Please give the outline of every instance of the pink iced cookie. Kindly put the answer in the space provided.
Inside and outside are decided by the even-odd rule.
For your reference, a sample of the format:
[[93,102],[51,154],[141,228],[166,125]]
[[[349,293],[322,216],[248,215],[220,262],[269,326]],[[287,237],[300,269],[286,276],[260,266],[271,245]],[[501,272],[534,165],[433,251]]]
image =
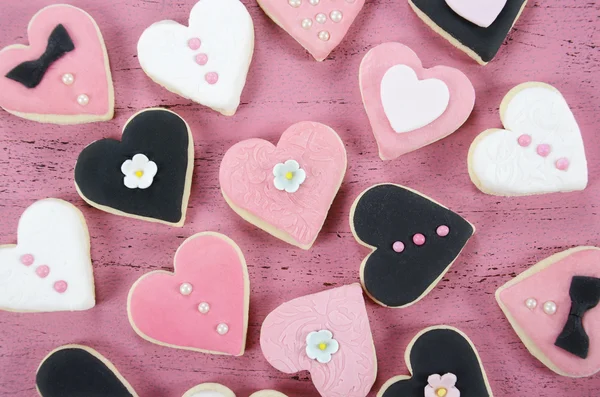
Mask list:
[[365,0],[258,0],[259,5],[272,20],[286,31],[308,51],[318,61],[322,61],[327,58],[331,51],[339,45],[365,3]]
[[600,370],[600,308],[596,306],[600,297],[600,249],[593,247],[578,247],[554,255],[543,260],[498,289],[496,293],[496,300],[518,335],[531,353],[545,365],[558,374],[571,377],[584,377],[593,375]]
[[75,124],[102,121],[112,119],[114,110],[114,93],[108,57],[101,32],[92,17],[82,10],[68,5],[54,5],[42,9],[31,20],[28,29],[30,46],[18,45],[9,46],[0,51],[0,107],[11,113],[23,118],[41,122],[60,124]]
[[221,234],[210,232],[203,232],[190,237],[180,246],[175,255],[175,272],[153,271],[141,277],[131,288],[128,299],[128,311],[130,323],[138,335],[150,342],[170,347],[216,354],[234,355],[239,356],[244,353],[248,318],[249,294],[249,279],[245,260],[241,251],[234,241]]
[[376,354],[360,284],[352,284],[295,299],[281,305],[268,315],[261,328],[260,344],[264,355],[268,362],[277,369],[285,373],[294,373],[305,370],[310,372],[313,383],[322,397],[366,397],[376,379],[377,367]]
[[463,125],[473,110],[475,99],[475,91],[468,77],[459,70],[444,66],[437,66],[426,70],[417,55],[408,47],[401,43],[383,43],[369,51],[363,59],[359,72],[360,86],[364,105],[378,145],[381,159],[390,160],[435,142],[451,134]]
[[489,27],[497,18],[500,13],[506,5],[507,0],[446,0],[446,2],[451,9],[459,15],[478,26],[485,28]]
[[283,133],[277,146],[261,139],[251,139],[238,143],[228,150],[223,159],[220,168],[220,183],[223,196],[232,209],[249,222],[261,228],[276,237],[304,249],[309,249],[315,241],[344,177],[347,165],[346,152],[342,141],[334,130],[323,124],[312,122],[302,122],[291,126]]

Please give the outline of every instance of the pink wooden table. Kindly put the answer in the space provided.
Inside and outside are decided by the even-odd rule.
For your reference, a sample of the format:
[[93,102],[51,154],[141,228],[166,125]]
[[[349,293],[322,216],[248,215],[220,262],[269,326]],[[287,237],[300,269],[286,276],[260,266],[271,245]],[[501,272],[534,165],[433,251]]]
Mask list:
[[[116,116],[114,121],[81,126],[58,127],[34,123],[0,112],[0,242],[15,243],[18,217],[34,200],[53,196],[72,202],[84,212],[90,228],[98,305],[87,313],[31,314],[0,313],[0,396],[34,397],[34,374],[41,359],[52,349],[67,342],[89,345],[109,357],[142,397],[180,397],[188,388],[203,382],[221,382],[243,397],[258,389],[274,388],[293,396],[318,396],[306,374],[288,375],[277,372],[263,358],[258,341],[260,326],[266,315],[282,302],[309,293],[357,281],[359,264],[368,251],[355,242],[348,224],[349,207],[358,193],[375,182],[393,182],[410,186],[456,210],[477,226],[477,233],[445,278],[421,303],[404,310],[391,310],[367,303],[381,370],[371,396],[390,376],[407,373],[403,357],[406,345],[421,328],[443,322],[460,328],[470,336],[478,348],[496,397],[598,397],[600,376],[574,380],[557,376],[528,354],[492,298],[496,288],[542,258],[575,245],[600,245],[600,184],[598,178],[600,171],[600,50],[600,3],[593,0],[532,0],[495,61],[481,68],[426,27],[410,10],[406,0],[369,0],[342,45],[322,64],[315,63],[295,41],[268,19],[253,0],[244,0],[256,24],[256,51],[238,115],[230,119],[176,96],[152,83],[141,70],[136,57],[136,40],[149,24],[166,18],[185,23],[195,0],[72,0],[72,4],[88,11],[96,20],[105,36],[116,87]],[[129,287],[143,273],[157,269],[171,270],[174,251],[186,237],[205,229],[226,233],[240,245],[248,262],[252,288],[247,353],[241,358],[214,356],[159,347],[138,338],[127,321],[126,298]],[[338,131],[348,147],[349,167],[343,186],[314,248],[307,252],[289,246],[252,227],[232,212],[220,195],[218,180],[219,163],[226,149],[239,140],[257,136],[275,141],[288,125],[306,119],[326,123]],[[88,207],[76,194],[72,171],[79,152],[89,143],[103,137],[120,137],[122,124],[137,110],[159,105],[177,112],[191,124],[195,140],[195,170],[187,223],[180,229],[117,217]],[[465,160],[470,143],[479,132],[490,127],[499,127],[498,108],[503,95],[513,86],[534,79],[558,86],[570,104],[581,127],[589,161],[590,185],[584,192],[509,199],[483,195],[470,183]],[[462,69],[473,80],[478,96],[475,111],[466,125],[451,137],[391,162],[380,161],[360,97],[357,74],[360,61],[370,48],[385,41],[400,41],[415,49],[427,67],[440,63]],[[26,43],[25,30],[31,15],[54,0],[0,1],[0,48],[15,42]]]

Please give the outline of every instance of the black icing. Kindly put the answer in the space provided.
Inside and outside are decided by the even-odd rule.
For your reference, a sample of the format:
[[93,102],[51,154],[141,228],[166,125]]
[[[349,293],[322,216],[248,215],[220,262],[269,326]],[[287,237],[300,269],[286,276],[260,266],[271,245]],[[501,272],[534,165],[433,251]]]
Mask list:
[[[111,139],[104,139],[93,143],[84,149],[79,156],[75,169],[75,181],[81,192],[87,199],[97,204],[115,209],[125,213],[177,224],[182,218],[182,201],[185,188],[188,163],[188,148],[191,143],[188,134],[188,128],[184,120],[174,113],[164,110],[156,109],[142,112],[131,120],[124,130],[121,142]],[[124,184],[124,175],[121,171],[122,164],[137,154],[143,154],[157,164],[158,170],[151,186],[146,189],[129,189]]]
[[100,359],[83,349],[73,347],[57,351],[51,355],[41,364],[36,376],[36,385],[42,397],[132,397],[133,395],[109,367],[105,365]]
[[425,388],[428,384],[428,376],[435,374],[443,375],[447,373],[451,373],[457,376],[456,388],[460,391],[460,397],[489,397],[490,395],[486,386],[486,381],[476,353],[470,342],[459,333],[451,329],[433,329],[423,334],[415,341],[410,353],[410,362],[413,374],[412,378],[395,382],[385,390],[381,397],[423,397]]
[[569,292],[571,300],[571,309],[565,326],[555,343],[556,346],[583,359],[587,358],[589,351],[589,337],[583,326],[583,318],[586,312],[596,307],[600,300],[600,279],[592,277],[574,276],[572,279]]
[[409,0],[419,9],[425,14],[438,26],[460,42],[465,46],[469,48],[479,55],[484,62],[488,62],[494,58],[507,36],[518,16],[522,7],[527,0],[508,0],[504,8],[501,12],[496,20],[487,28],[480,27],[463,18],[452,10],[447,4],[445,0]]
[[[408,189],[393,184],[386,184],[373,187],[364,193],[357,203],[352,221],[356,235],[365,243],[377,248],[368,258],[362,273],[363,284],[368,293],[379,302],[391,307],[404,306],[416,300],[425,292],[456,258],[474,232],[473,226],[457,214]],[[422,234],[427,238],[425,244],[421,246],[414,245],[412,238],[417,232]],[[437,236],[436,229],[442,225],[448,226],[451,232],[445,237]],[[395,252],[392,247],[395,241],[401,241],[405,246],[404,251],[400,253]]]
[[22,84],[28,88],[34,88],[39,85],[49,67],[68,52],[73,51],[75,47],[71,38],[63,25],[59,24],[55,28],[49,37],[47,47],[44,53],[36,60],[27,61],[20,64],[9,72],[6,77]]

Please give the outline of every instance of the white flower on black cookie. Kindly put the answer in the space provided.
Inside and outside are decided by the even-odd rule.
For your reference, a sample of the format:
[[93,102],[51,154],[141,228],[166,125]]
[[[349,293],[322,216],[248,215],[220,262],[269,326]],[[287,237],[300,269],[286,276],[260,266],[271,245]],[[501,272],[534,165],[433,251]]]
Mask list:
[[124,185],[130,189],[145,189],[152,185],[154,176],[157,174],[158,169],[156,163],[148,159],[148,157],[143,154],[135,154],[131,160],[127,160],[122,164],[121,169],[122,173],[125,175],[124,180]]
[[318,331],[309,333],[306,339],[307,346],[306,347],[306,352],[309,358],[316,360],[321,363],[328,363],[332,360],[332,355],[336,353],[339,349],[339,343],[333,338],[333,334],[327,330]]
[[428,377],[428,384],[425,388],[424,393],[424,397],[460,397],[460,392],[455,386],[457,379],[456,374],[448,373],[441,376],[438,374],[433,374]]
[[275,187],[279,190],[284,190],[289,193],[295,193],[306,178],[306,172],[302,169],[297,161],[293,160],[288,160],[284,163],[279,163],[273,168],[274,182]]

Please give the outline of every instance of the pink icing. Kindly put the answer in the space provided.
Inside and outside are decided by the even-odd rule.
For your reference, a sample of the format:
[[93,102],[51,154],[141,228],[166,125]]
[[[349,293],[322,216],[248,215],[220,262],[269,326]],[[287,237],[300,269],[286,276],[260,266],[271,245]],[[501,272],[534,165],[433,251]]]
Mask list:
[[543,157],[547,157],[550,153],[551,152],[551,148],[550,145],[546,144],[541,144],[537,146],[536,150],[537,154]]
[[[576,275],[596,277],[600,277],[600,249],[586,249],[574,253],[544,269],[534,267],[527,272],[531,274],[527,278],[500,291],[499,298],[518,326],[533,343],[558,369],[567,374],[579,377],[592,375],[600,369],[600,306],[592,309],[586,313],[583,319],[584,326],[590,338],[590,348],[588,358],[582,359],[553,345],[565,324],[570,311],[571,304],[569,292],[572,277]],[[553,315],[546,315],[542,309],[543,303],[548,301],[554,301],[557,306],[557,312]],[[524,303],[529,297],[537,300],[538,304],[535,310],[530,310]]]
[[198,38],[193,38],[188,41],[188,45],[190,49],[194,50],[198,50],[201,46],[201,40]]
[[29,254],[25,254],[20,257],[20,261],[23,265],[27,266],[31,266],[34,262],[34,258],[33,255]]
[[[285,373],[294,373],[305,370],[310,371],[313,383],[322,397],[366,397],[374,382],[377,370],[377,365],[372,335],[360,284],[352,284],[295,299],[281,305],[268,315],[261,328],[260,343],[264,355],[268,362],[277,369]],[[339,351],[332,355],[332,360],[325,365],[309,358],[306,353],[306,337],[311,331],[330,330],[339,344]]]
[[205,75],[205,77],[206,81],[210,84],[216,84],[218,81],[219,76],[218,75],[216,72],[210,72]]
[[[252,214],[273,227],[286,233],[300,245],[309,246],[314,242],[323,224],[346,170],[347,161],[344,145],[338,135],[330,128],[322,124],[311,122],[301,122],[290,127],[283,133],[277,146],[260,139],[250,139],[239,143],[230,148],[223,158],[220,169],[220,185],[225,196],[236,206]],[[295,159],[306,173],[306,179],[298,191],[290,194],[277,190],[274,185],[273,169],[276,164],[285,162],[291,159]]]
[[[337,1],[323,0],[316,6],[311,5],[308,0],[303,0],[299,8],[291,7],[287,0],[258,0],[259,4],[272,19],[285,30],[308,51],[318,61],[324,60],[334,48],[338,46],[343,39],[356,17],[364,6],[365,0],[358,0],[350,2],[341,0]],[[333,10],[341,11],[343,16],[341,22],[333,22],[330,16]],[[326,14],[327,20],[323,25],[315,20],[315,16],[320,13]],[[303,29],[302,20],[309,18],[313,21],[310,29]],[[328,31],[329,39],[325,41],[320,39],[318,34],[322,31]]]
[[68,287],[67,281],[60,280],[54,283],[54,287],[55,291],[59,293],[65,293]]
[[49,275],[50,269],[47,265],[42,265],[36,268],[36,274],[41,278],[45,278]]
[[405,246],[402,242],[398,241],[396,243],[395,241],[392,247],[395,252],[400,253],[404,251],[405,247]]
[[520,136],[519,135],[518,141],[519,145],[523,147],[527,147],[531,144],[532,140],[532,138],[530,135],[524,134]]
[[198,54],[195,58],[197,64],[202,65],[206,65],[208,61],[208,57],[207,54],[201,53],[202,54]]
[[448,226],[444,225],[442,225],[438,227],[436,231],[437,235],[441,237],[446,237],[449,233],[450,230]]
[[562,171],[566,171],[568,168],[570,164],[569,160],[566,158],[561,158],[556,161],[556,168]]
[[[131,290],[128,304],[131,321],[144,336],[158,342],[176,347],[196,349],[233,355],[242,355],[245,346],[246,320],[248,308],[247,296],[249,292],[245,284],[247,272],[242,256],[230,241],[216,235],[200,234],[190,238],[182,244],[175,255],[175,273],[168,273],[163,271],[151,272],[140,278]],[[181,295],[180,290],[181,283],[193,284],[193,292],[188,295]],[[229,330],[226,335],[219,335],[216,330],[220,323],[228,324]],[[203,302],[210,302],[210,311],[205,314],[199,312],[198,305]]]
[[415,245],[421,246],[425,244],[426,239],[424,235],[419,233],[413,236],[413,241]]
[[[28,31],[30,47],[8,47],[0,51],[0,100],[0,106],[10,111],[29,114],[60,115],[72,116],[81,114],[102,116],[111,112],[114,105],[111,101],[112,85],[111,77],[107,75],[105,68],[106,54],[101,36],[92,18],[85,12],[75,7],[64,5],[55,5],[41,10],[31,21]],[[15,81],[3,77],[21,62],[39,58],[46,48],[49,35],[58,24],[64,25],[75,45],[75,50],[68,53],[54,63],[45,74],[43,80],[36,88],[30,89]],[[77,97],[85,92],[90,98],[89,104],[83,108],[77,102]],[[63,83],[62,76],[68,72],[75,76],[75,82],[69,86]]]
[[455,12],[465,19],[479,26],[487,28],[495,21],[500,13],[506,5],[507,0],[446,0],[446,2],[453,10]]
[[[360,84],[364,105],[371,124],[372,129],[379,148],[379,154],[382,160],[391,160],[405,154],[437,141],[451,134],[463,125],[473,110],[475,99],[475,91],[472,84],[466,75],[457,69],[444,66],[437,66],[430,69],[424,69],[418,56],[408,47],[399,43],[390,42],[382,44],[372,49],[363,59],[360,69]],[[393,130],[384,110],[381,99],[381,82],[388,69],[399,64],[407,65],[413,69],[420,80],[434,78],[441,80],[447,85],[450,93],[450,100],[447,108],[441,116],[428,125],[413,131],[399,134]]]

